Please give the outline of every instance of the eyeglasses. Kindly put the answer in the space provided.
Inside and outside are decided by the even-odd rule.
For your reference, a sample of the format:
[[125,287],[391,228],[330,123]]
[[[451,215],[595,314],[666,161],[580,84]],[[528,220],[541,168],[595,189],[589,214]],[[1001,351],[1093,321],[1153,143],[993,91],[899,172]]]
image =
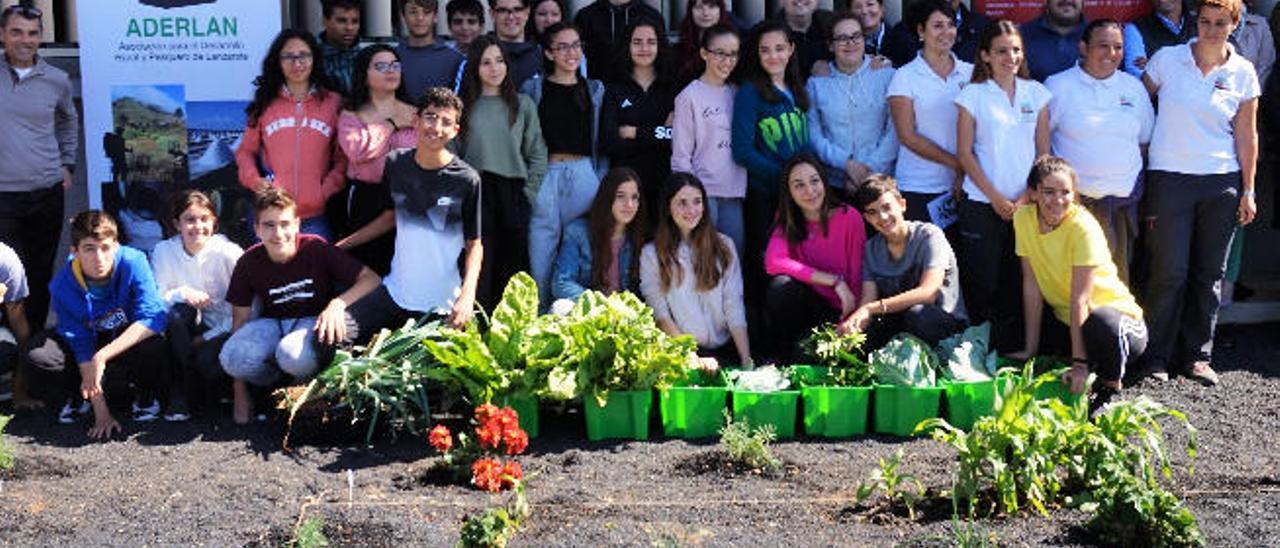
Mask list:
[[581,51],[583,46],[581,40],[569,43],[563,43],[555,44],[551,46],[552,51],[556,53],[567,53],[573,51]]
[[42,18],[43,12],[38,8],[33,6],[22,4],[17,4],[5,8],[0,16],[0,19],[6,20],[12,14],[16,13],[25,18],[32,19]]
[[279,57],[283,63],[289,63],[301,65],[310,64],[312,61],[313,57],[311,53],[299,53],[295,54],[284,54]]
[[383,74],[401,72],[402,68],[401,62],[397,61],[391,62],[374,62],[371,67],[376,71]]
[[516,8],[494,8],[493,10],[496,15],[501,17],[506,16],[511,16],[525,11],[529,8],[523,6]]
[[856,34],[836,35],[831,38],[831,43],[839,45],[850,45],[864,41],[864,35],[860,33],[854,33]]
[[710,49],[704,48],[708,53],[717,58],[725,61],[738,59],[739,55],[739,51],[726,51],[715,49]]

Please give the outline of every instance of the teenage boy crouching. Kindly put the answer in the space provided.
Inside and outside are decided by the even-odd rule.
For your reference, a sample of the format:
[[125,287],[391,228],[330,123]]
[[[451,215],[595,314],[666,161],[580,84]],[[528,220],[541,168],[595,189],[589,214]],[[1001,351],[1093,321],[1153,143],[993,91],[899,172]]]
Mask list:
[[433,314],[443,317],[452,327],[461,328],[471,319],[474,310],[476,290],[484,252],[480,238],[480,177],[474,169],[446,148],[459,131],[462,108],[461,100],[448,89],[436,87],[427,90],[418,107],[416,148],[393,151],[388,156],[381,186],[385,189],[384,212],[372,222],[338,243],[339,248],[357,246],[396,228],[395,250],[390,271],[384,286],[352,308],[351,314],[359,327],[358,344],[383,327],[399,327],[407,320]]
[[60,388],[67,400],[59,415],[59,422],[66,424],[75,423],[91,409],[95,420],[87,435],[96,439],[106,438],[121,430],[121,426],[111,414],[103,387],[104,377],[124,374],[137,389],[131,417],[136,422],[153,421],[161,415],[158,397],[168,389],[168,349],[162,337],[166,324],[166,307],[158,292],[150,266],[143,252],[119,244],[117,223],[109,214],[95,209],[76,214],[70,225],[72,256],[50,284],[53,309],[57,317],[55,328],[35,335],[24,353],[24,361],[31,370],[61,376]]
[[[235,264],[225,298],[232,306],[232,334],[221,350],[219,358],[223,368],[233,380],[233,420],[240,424],[248,423],[254,411],[248,385],[271,387],[288,375],[294,383],[315,375],[334,344],[347,340],[348,330],[346,308],[377,287],[381,280],[373,271],[318,236],[299,233],[300,221],[296,214],[296,203],[289,193],[277,187],[266,187],[255,198],[255,233],[262,242],[248,249]],[[261,304],[261,314],[251,319],[255,300]],[[349,288],[339,294],[338,287]]]

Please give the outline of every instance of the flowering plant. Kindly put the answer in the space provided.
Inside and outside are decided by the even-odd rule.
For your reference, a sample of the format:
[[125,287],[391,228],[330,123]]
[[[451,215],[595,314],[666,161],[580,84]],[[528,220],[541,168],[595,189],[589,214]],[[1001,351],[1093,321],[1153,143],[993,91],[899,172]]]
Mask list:
[[510,407],[499,408],[490,404],[483,404],[476,408],[473,420],[474,436],[459,432],[456,447],[451,432],[443,425],[437,425],[428,432],[428,442],[443,456],[441,465],[452,471],[460,480],[469,476],[469,483],[481,489],[495,493],[515,486],[524,476],[519,463],[513,459],[504,461],[501,457],[523,454],[528,445],[529,439],[527,434],[519,425],[518,414]]

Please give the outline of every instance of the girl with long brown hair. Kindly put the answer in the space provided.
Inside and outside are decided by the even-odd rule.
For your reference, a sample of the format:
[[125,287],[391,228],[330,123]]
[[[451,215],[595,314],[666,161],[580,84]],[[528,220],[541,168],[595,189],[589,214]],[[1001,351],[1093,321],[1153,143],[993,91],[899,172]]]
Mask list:
[[746,366],[753,366],[743,302],[741,269],[732,241],[715,230],[705,212],[706,192],[701,182],[692,174],[676,172],[669,177],[663,190],[660,214],[654,241],[645,246],[641,254],[640,287],[646,303],[652,308],[659,327],[670,335],[689,334],[698,342],[699,353],[723,361],[735,361]]
[[645,239],[645,221],[639,216],[644,208],[639,175],[630,168],[618,167],[610,170],[602,180],[588,215],[573,222],[566,229],[554,267],[552,278],[552,296],[557,299],[575,299],[588,289],[609,293],[638,290],[639,278],[637,255]]

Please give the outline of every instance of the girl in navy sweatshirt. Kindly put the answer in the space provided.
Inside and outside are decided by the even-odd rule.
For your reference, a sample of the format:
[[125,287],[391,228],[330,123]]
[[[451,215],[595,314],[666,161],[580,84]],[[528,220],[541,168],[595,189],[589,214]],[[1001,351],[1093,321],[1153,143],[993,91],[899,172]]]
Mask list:
[[799,58],[789,30],[783,21],[766,21],[754,26],[743,50],[745,57],[740,63],[742,83],[735,98],[731,137],[734,160],[749,171],[748,187],[744,204],[744,217],[746,228],[746,254],[742,261],[748,299],[764,294],[763,254],[777,201],[783,166],[796,154],[810,151],[806,113],[809,103],[800,75]]

